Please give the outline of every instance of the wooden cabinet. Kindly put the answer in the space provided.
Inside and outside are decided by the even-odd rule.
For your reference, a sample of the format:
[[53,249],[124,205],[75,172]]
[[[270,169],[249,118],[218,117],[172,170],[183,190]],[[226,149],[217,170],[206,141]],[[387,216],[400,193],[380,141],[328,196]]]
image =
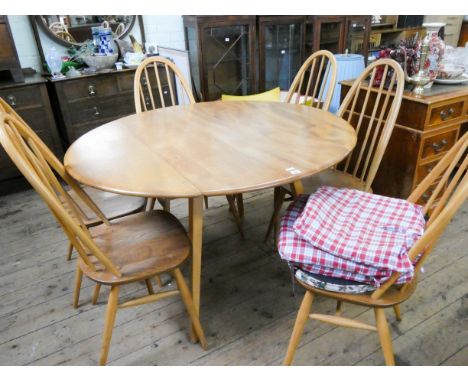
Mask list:
[[283,90],[288,89],[304,60],[315,51],[325,49],[335,53],[344,53],[346,49],[353,53],[363,54],[367,58],[371,16],[291,16],[183,16],[185,33],[186,48],[189,52],[192,80],[193,86],[198,99],[204,101],[220,99],[221,94],[245,95],[268,90],[278,86]]
[[[120,71],[115,70],[108,73],[51,81],[50,84],[57,114],[64,137],[66,147],[82,135],[94,128],[103,124],[130,114],[135,113],[133,88],[135,70],[129,69]],[[160,73],[163,97],[169,97],[165,100],[170,104],[170,95],[165,72]],[[149,105],[150,101],[145,90],[145,102]],[[159,99],[156,99],[156,106],[160,107]],[[156,86],[156,81],[153,81],[152,86]]]
[[[34,76],[30,77],[24,77],[25,83],[12,83],[0,85],[0,97],[9,103],[15,110],[39,136],[52,151],[60,158],[63,154],[61,142],[52,111],[46,86],[46,80],[39,76]],[[20,176],[20,172],[7,156],[3,149],[0,149],[0,181]]]
[[306,20],[306,16],[259,16],[258,21],[258,41],[259,63],[259,91],[262,92],[279,86],[283,90],[288,90],[293,80],[304,60],[305,24]]
[[[440,85],[436,84],[422,96],[417,97],[409,91],[405,91],[397,121],[372,187],[375,193],[394,197],[407,198],[414,189],[454,144],[465,129],[468,122],[468,87],[461,85]],[[348,91],[353,81],[343,81],[342,86],[342,99]],[[419,202],[424,203],[430,196],[430,192],[427,192]],[[364,98],[364,89],[361,96]]]
[[186,44],[186,48],[190,53],[190,60],[194,90],[199,101],[207,101],[219,99],[221,94],[244,95],[253,93],[257,91],[256,76],[255,48],[256,26],[256,16],[183,16]]
[[0,15],[0,76],[3,80],[7,80],[11,79],[15,82],[23,82],[24,78],[20,63],[9,24],[7,15]]

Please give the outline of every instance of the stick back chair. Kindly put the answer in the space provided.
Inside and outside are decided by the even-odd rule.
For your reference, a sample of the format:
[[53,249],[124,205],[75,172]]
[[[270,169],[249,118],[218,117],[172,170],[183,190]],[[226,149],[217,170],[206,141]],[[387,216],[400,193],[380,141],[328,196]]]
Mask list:
[[[74,297],[74,308],[78,307],[80,288],[83,274],[99,285],[103,284],[111,287],[105,319],[103,340],[99,364],[106,364],[117,309],[154,302],[180,293],[190,317],[197,337],[205,350],[206,340],[191,298],[191,294],[180,270],[180,265],[189,257],[191,250],[190,240],[180,222],[172,215],[165,211],[152,211],[142,212],[121,218],[96,227],[92,235],[81,218],[77,207],[53,172],[58,172],[63,181],[80,193],[79,187],[65,174],[61,174],[62,169],[46,147],[21,121],[13,116],[0,112],[0,143],[21,172],[43,199],[78,252]],[[119,288],[123,285],[142,281],[146,282],[148,295],[132,299],[119,303]],[[163,272],[170,272],[176,281],[177,289],[156,293],[152,290],[150,279]]]
[[[147,58],[140,63],[135,73],[134,82],[134,101],[137,114],[158,108],[162,108],[178,105],[178,97],[190,104],[196,103],[188,83],[181,72],[173,62],[166,58],[158,56]],[[170,199],[157,198],[166,211],[170,211]],[[155,198],[148,198],[147,205],[148,210],[153,209],[155,204]],[[177,88],[183,89],[183,94],[177,94]]]
[[[350,294],[334,292],[316,288],[297,280],[306,290],[303,300],[298,313],[284,363],[286,366],[291,364],[306,322],[311,319],[346,327],[377,331],[378,333],[386,365],[394,365],[395,363],[391,337],[384,310],[386,308],[393,307],[397,320],[401,320],[400,304],[408,299],[416,289],[419,271],[439,238],[452,218],[468,196],[468,156],[466,155],[468,146],[468,132],[461,138],[417,187],[408,198],[409,202],[416,203],[422,200],[422,196],[436,183],[437,184],[424,206],[424,212],[427,217],[425,232],[410,250],[408,256],[415,266],[415,275],[411,281],[402,285],[395,284],[400,275],[398,272],[393,273],[389,279],[373,292],[368,294]],[[373,308],[375,313],[376,326],[341,316],[341,309],[344,302]],[[336,315],[330,315],[310,313],[313,300],[316,295],[332,298],[337,301]]]
[[[145,206],[145,199],[138,197],[120,195],[102,191],[86,186],[82,187],[67,174],[64,166],[33,130],[16,112],[7,102],[0,98],[0,111],[8,115],[21,122],[23,129],[27,129],[29,134],[40,144],[42,150],[47,151],[47,155],[54,165],[55,170],[71,187],[67,189],[69,195],[75,203],[81,218],[87,227],[92,227],[117,218],[139,212],[143,210]],[[68,250],[67,259],[70,260],[73,252],[73,245],[70,243]],[[12,129],[16,126],[12,124]]]
[[[358,138],[356,146],[343,162],[336,166],[313,176],[306,180],[306,192],[311,193],[322,185],[352,188],[368,192],[372,192],[371,186],[391,136],[400,107],[405,83],[403,70],[396,61],[389,59],[382,59],[376,61],[368,66],[355,81],[342,103],[337,113],[339,117],[346,119],[355,129]],[[276,187],[274,195],[274,211],[265,237],[266,241],[272,229],[277,227],[280,212],[284,199],[285,194],[292,193],[294,197],[304,192],[304,187],[301,181],[290,184],[291,191],[283,187]],[[383,72],[383,79],[378,86],[372,86],[379,72]]]
[[286,96],[285,102],[290,103],[309,105],[323,110],[328,111],[334,91],[336,83],[337,69],[337,63],[333,54],[326,50],[319,50],[311,55],[303,64],[296,75],[292,83]]

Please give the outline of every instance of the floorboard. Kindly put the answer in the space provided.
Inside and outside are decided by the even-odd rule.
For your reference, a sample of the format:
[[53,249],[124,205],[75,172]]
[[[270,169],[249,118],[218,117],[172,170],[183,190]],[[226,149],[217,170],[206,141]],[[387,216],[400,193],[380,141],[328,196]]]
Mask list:
[[[245,194],[245,239],[240,238],[224,197],[209,197],[210,208],[204,211],[204,217],[201,318],[209,344],[208,352],[187,339],[188,320],[182,304],[177,297],[135,308],[118,311],[109,356],[110,365],[280,365],[283,359],[303,292],[299,288],[293,297],[289,269],[275,252],[272,240],[262,243],[272,206],[272,191]],[[97,365],[108,289],[103,288],[97,305],[91,305],[92,284],[88,279],[83,282],[79,310],[71,307],[75,260],[65,261],[68,241],[47,209],[34,191],[30,189],[0,196],[0,365]],[[402,307],[403,321],[397,323],[390,309],[387,313],[391,328],[397,365],[468,365],[468,203],[465,204],[448,228],[425,265],[417,291]],[[308,323],[294,361],[298,365],[381,365],[383,361],[376,333],[338,328],[317,321]],[[374,313],[362,307],[344,305],[344,315],[372,322]],[[187,201],[173,199],[171,206],[173,212],[187,228]],[[333,312],[333,301],[318,297],[314,302],[313,310],[320,313]],[[144,283],[122,288],[122,296],[132,297],[147,293]],[[187,263],[183,273],[189,275]]]

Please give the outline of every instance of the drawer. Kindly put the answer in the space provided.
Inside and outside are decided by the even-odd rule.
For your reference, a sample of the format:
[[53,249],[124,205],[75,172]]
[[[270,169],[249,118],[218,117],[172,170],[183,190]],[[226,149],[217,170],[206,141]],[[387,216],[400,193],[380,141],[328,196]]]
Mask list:
[[41,89],[39,85],[37,86],[30,86],[14,88],[0,90],[0,97],[2,98],[15,109],[20,109],[24,107],[37,107],[43,105],[42,98]]
[[67,101],[75,101],[85,99],[93,99],[99,97],[106,97],[119,94],[117,82],[114,76],[109,76],[89,77],[80,79],[64,81],[56,84],[62,89],[62,93]]
[[453,146],[457,139],[459,130],[459,126],[458,125],[441,133],[423,138],[422,143],[422,148],[421,157],[422,159],[434,157],[446,152]]
[[[131,91],[133,94],[134,88],[134,83],[135,71],[123,73],[118,77],[119,89],[122,91]],[[148,76],[150,80],[151,86],[153,89],[157,89],[157,79],[154,72],[154,68],[147,68]],[[164,68],[160,67],[159,70],[159,76],[161,84],[163,88],[168,86],[168,81],[166,72]],[[146,85],[145,76],[143,71],[142,80],[145,87]]]
[[447,122],[455,120],[462,117],[464,109],[464,99],[460,99],[456,101],[449,104],[444,105],[440,106],[436,106],[431,109],[429,119],[428,126],[433,127],[443,124]]
[[72,126],[73,125],[108,119],[114,117],[114,119],[121,115],[127,115],[135,112],[134,103],[133,98],[128,96],[121,96],[119,97],[115,96],[104,100],[102,99],[93,99],[76,102],[68,106]]
[[427,163],[418,165],[416,171],[416,177],[415,186],[419,185],[424,178],[430,173],[440,160],[438,159]]
[[[438,184],[438,182],[435,182],[425,191],[421,197],[417,202],[417,204],[424,205],[428,202]],[[441,191],[434,202],[435,203],[439,200],[443,193],[446,187],[446,185]]]
[[[172,106],[172,102],[170,94],[170,89],[168,85],[164,86],[162,86],[162,90],[164,102],[166,106]],[[153,88],[152,92],[155,105],[156,108],[161,108],[162,106],[158,89]],[[147,88],[146,87],[143,91],[145,103],[148,110],[152,109],[151,103],[151,99]],[[177,98],[176,94],[174,94],[175,100],[175,102],[177,102]]]

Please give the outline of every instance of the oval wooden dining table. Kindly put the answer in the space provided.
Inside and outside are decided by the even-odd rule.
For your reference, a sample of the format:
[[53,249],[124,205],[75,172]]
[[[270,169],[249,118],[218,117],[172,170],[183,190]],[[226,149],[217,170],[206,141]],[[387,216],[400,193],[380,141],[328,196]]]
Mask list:
[[83,135],[70,146],[65,156],[65,167],[69,174],[83,184],[107,191],[121,194],[165,198],[189,198],[189,234],[192,240],[192,291],[194,304],[199,312],[200,296],[203,214],[203,196],[235,194],[294,183],[300,194],[301,190],[300,180],[330,167],[344,159],[356,144],[355,129],[344,120],[330,113],[306,106],[286,103],[240,102],[226,102],[216,101],[159,109],[125,117],[103,125]]

